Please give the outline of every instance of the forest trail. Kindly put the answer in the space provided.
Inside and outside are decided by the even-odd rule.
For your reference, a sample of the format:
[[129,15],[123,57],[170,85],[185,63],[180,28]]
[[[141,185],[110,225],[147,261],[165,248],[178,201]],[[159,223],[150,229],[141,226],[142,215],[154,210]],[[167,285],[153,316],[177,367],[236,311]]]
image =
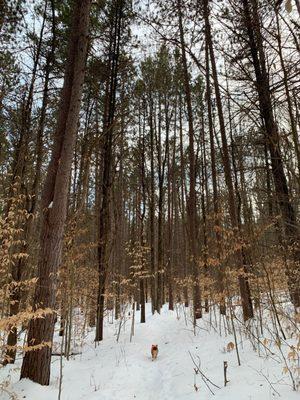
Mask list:
[[[130,344],[131,315],[126,314],[128,319],[121,330],[119,342],[115,342],[118,329],[118,322],[107,322],[104,341],[96,349],[93,342],[93,330],[82,342],[82,353],[69,361],[63,361],[63,383],[62,400],[127,400],[131,399],[144,400],[194,400],[198,399],[247,400],[267,400],[279,397],[276,390],[284,400],[293,400],[298,398],[298,394],[291,392],[287,375],[283,375],[281,366],[273,360],[260,357],[254,352],[250,343],[245,341],[240,344],[241,367],[237,366],[235,350],[229,353],[225,351],[227,344],[234,339],[229,335],[221,337],[210,325],[209,316],[205,315],[201,322],[196,337],[193,333],[189,310],[182,307],[175,312],[169,311],[165,305],[160,314],[151,315],[151,305],[147,304],[147,324],[139,324],[139,312],[136,313],[135,334]],[[26,380],[18,381],[20,361],[11,369],[10,378],[12,383],[10,387],[19,397],[31,400],[56,400],[58,395],[59,369],[59,357],[54,357],[52,363],[52,378],[50,387],[43,387]],[[214,395],[209,390],[199,375],[194,373],[194,368],[189,351],[196,360],[201,360],[201,371],[221,389],[209,385]],[[152,362],[150,352],[151,344],[159,344],[159,354],[157,360]],[[228,378],[230,382],[226,388],[223,384],[223,363],[228,360]],[[274,385],[272,389],[267,379]],[[263,368],[265,377],[260,373]],[[6,400],[5,394],[1,399]]]

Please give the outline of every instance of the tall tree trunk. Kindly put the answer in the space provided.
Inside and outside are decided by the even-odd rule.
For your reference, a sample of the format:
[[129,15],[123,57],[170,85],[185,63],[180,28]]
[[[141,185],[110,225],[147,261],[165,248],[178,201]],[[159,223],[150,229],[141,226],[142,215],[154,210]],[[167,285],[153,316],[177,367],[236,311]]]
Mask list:
[[67,211],[68,190],[73,153],[75,144],[82,91],[85,73],[85,65],[87,53],[89,18],[91,0],[77,0],[75,3],[65,76],[57,127],[54,139],[52,154],[42,195],[42,215],[39,258],[38,263],[38,279],[34,299],[34,310],[43,309],[45,314],[42,318],[37,318],[30,320],[28,334],[28,346],[38,346],[35,350],[26,352],[23,361],[21,372],[21,378],[28,378],[43,385],[48,385],[50,380],[50,368],[55,316],[54,311],[56,300],[57,274],[61,259],[64,229]]
[[181,209],[182,226],[183,248],[182,250],[184,255],[183,260],[184,264],[183,271],[183,278],[185,281],[183,291],[185,307],[188,307],[189,303],[188,290],[186,282],[186,279],[188,275],[187,260],[187,241],[186,235],[187,231],[186,226],[186,218],[184,206],[185,202],[185,198],[187,197],[186,179],[185,172],[186,165],[185,164],[183,142],[183,120],[182,122],[183,112],[182,96],[179,88],[179,131],[180,163],[180,170],[181,180],[180,191],[178,194],[178,202]]
[[155,183],[154,160],[154,143],[153,108],[153,103],[152,98],[150,93],[149,116],[150,142],[150,197],[149,202],[150,224],[150,257],[151,269],[151,291],[152,313],[157,312],[156,295],[157,290],[156,279],[155,256]]
[[98,272],[99,276],[98,289],[96,334],[95,339],[96,342],[103,340],[103,332],[104,310],[106,283],[108,268],[108,248],[110,233],[110,203],[112,179],[111,173],[112,165],[113,138],[115,114],[116,93],[117,89],[118,79],[120,44],[122,28],[123,12],[123,0],[117,0],[113,7],[114,16],[111,28],[111,34],[110,39],[108,67],[110,74],[106,84],[105,104],[103,125],[104,137],[103,160],[103,173],[102,186],[100,186],[102,203],[99,212],[98,258]]
[[223,267],[221,264],[221,245],[220,220],[219,213],[220,213],[218,188],[217,179],[216,156],[215,151],[214,132],[212,110],[212,99],[210,83],[210,77],[209,54],[208,44],[206,42],[206,89],[207,103],[208,117],[209,133],[210,147],[211,169],[212,178],[213,196],[214,225],[214,232],[216,241],[217,249],[216,255],[218,263],[216,275],[217,281],[217,290],[219,294],[220,298],[220,310],[221,314],[225,315],[226,313],[225,297],[224,292],[224,272]]
[[291,299],[296,308],[300,307],[300,269],[299,264],[300,260],[299,243],[299,229],[294,208],[291,202],[291,198],[284,169],[280,148],[280,139],[277,125],[275,121],[270,93],[269,80],[267,70],[258,10],[258,5],[256,0],[242,0],[244,15],[244,23],[246,28],[249,41],[248,43],[250,50],[256,77],[256,89],[258,94],[260,113],[264,124],[266,140],[271,158],[271,164],[276,196],[281,212],[285,230],[285,235],[290,252],[292,260],[286,271]]
[[[144,123],[142,127],[140,121],[139,126],[139,145],[141,152],[139,158],[139,169],[140,173],[139,175],[140,197],[141,201],[139,206],[140,214],[140,244],[141,250],[144,251],[145,245],[145,238],[144,229],[146,210],[146,198],[145,165],[145,118],[143,118]],[[145,256],[146,256],[143,251],[142,257],[142,267],[140,279],[140,295],[141,313],[140,322],[145,324],[146,320],[145,282],[145,273],[146,275],[145,266]]]
[[196,181],[195,162],[194,139],[194,129],[192,105],[190,84],[187,63],[185,44],[182,15],[182,5],[181,0],[177,0],[178,21],[180,33],[180,40],[182,63],[184,89],[185,93],[188,117],[189,137],[189,197],[187,206],[188,222],[188,227],[190,258],[194,282],[193,283],[193,298],[194,320],[198,319],[202,317],[200,289],[199,282],[198,264],[197,238],[197,221],[196,198]]
[[[234,188],[231,173],[231,166],[227,140],[223,113],[222,102],[218,80],[218,76],[212,39],[209,15],[209,0],[204,0],[205,37],[208,46],[211,64],[218,112],[219,122],[222,144],[222,157],[224,168],[225,180],[228,192],[229,202],[229,211],[231,222],[233,229],[239,229],[237,210]],[[243,269],[243,273],[238,278],[243,311],[243,316],[245,321],[253,317],[253,309],[248,279],[243,274],[248,272],[247,267],[244,262],[243,251],[238,251],[237,255],[238,261]]]
[[[174,310],[174,300],[173,287],[174,283],[173,274],[175,255],[174,234],[175,229],[174,224],[174,210],[176,206],[176,190],[177,190],[175,173],[176,163],[176,128],[175,128],[174,136],[173,141],[173,145],[172,160],[170,160],[170,149],[168,152],[167,162],[168,168],[168,258],[167,262],[168,276],[168,296],[169,310]],[[174,123],[176,127],[177,119],[176,117],[177,113],[177,102],[176,100],[175,109],[175,114]]]

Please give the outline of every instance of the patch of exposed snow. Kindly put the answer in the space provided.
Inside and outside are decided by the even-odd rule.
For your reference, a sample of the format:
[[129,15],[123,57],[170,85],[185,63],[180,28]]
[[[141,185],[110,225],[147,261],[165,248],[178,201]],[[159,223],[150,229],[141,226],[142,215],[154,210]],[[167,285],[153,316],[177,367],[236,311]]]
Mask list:
[[[93,341],[95,332],[91,330],[85,339],[81,354],[75,356],[69,361],[63,360],[63,377],[62,400],[127,400],[131,399],[146,400],[264,400],[280,398],[284,400],[299,400],[299,392],[293,392],[287,375],[282,373],[282,365],[270,357],[259,357],[248,340],[238,338],[242,366],[238,366],[235,351],[226,352],[227,344],[234,341],[231,335],[221,337],[215,330],[209,328],[209,315],[205,315],[204,320],[199,322],[199,328],[195,336],[191,327],[189,310],[182,307],[177,313],[168,310],[166,305],[160,314],[151,315],[151,306],[147,304],[146,324],[139,324],[139,312],[136,313],[135,334],[130,344],[130,333],[131,321],[127,320],[121,331],[119,342],[117,343],[118,322],[107,322],[105,328],[105,339],[96,348]],[[56,400],[58,395],[59,371],[59,357],[53,357],[50,387],[43,387],[28,380],[19,381],[21,356],[15,366],[8,366],[0,370],[0,382],[10,375],[10,389],[16,393],[20,399],[37,400]],[[218,388],[211,386],[214,396],[209,390],[199,375],[195,373],[190,354],[201,363],[201,370]],[[158,344],[159,352],[157,360],[151,362],[151,346],[154,342]],[[224,388],[223,366],[225,360],[228,364],[228,385]],[[8,395],[1,393],[1,400],[9,399]],[[56,336],[55,341],[61,340]]]

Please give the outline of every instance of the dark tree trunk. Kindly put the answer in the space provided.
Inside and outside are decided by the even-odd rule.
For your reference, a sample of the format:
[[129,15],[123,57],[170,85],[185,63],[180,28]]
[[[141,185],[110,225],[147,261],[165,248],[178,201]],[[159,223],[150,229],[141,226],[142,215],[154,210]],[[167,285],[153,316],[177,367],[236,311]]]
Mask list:
[[107,249],[109,243],[111,226],[110,225],[110,203],[112,179],[111,173],[112,166],[113,136],[115,113],[116,94],[118,81],[119,58],[123,13],[123,0],[116,2],[113,9],[114,15],[111,30],[108,65],[109,75],[106,85],[105,104],[103,126],[104,141],[103,156],[103,173],[102,186],[98,185],[101,191],[101,206],[99,212],[98,258],[98,270],[99,276],[97,310],[97,320],[95,341],[99,341],[103,340],[103,331],[104,311],[106,283],[108,268],[108,253]]
[[150,224],[150,248],[151,278],[151,291],[152,313],[157,312],[156,295],[157,290],[156,279],[155,256],[155,184],[154,161],[154,137],[153,114],[153,104],[151,95],[150,93],[149,116],[150,142],[150,197],[149,202]]
[[282,215],[285,231],[285,235],[291,256],[291,265],[287,267],[286,271],[291,299],[295,307],[300,307],[300,271],[299,264],[300,260],[299,243],[299,229],[294,208],[291,202],[290,194],[284,169],[280,148],[280,139],[277,125],[275,121],[270,93],[269,80],[267,71],[259,18],[257,0],[242,0],[244,15],[244,23],[247,31],[248,41],[256,77],[256,89],[258,94],[260,113],[264,124],[266,140],[271,158],[271,164],[276,196]]
[[21,372],[21,378],[28,378],[43,385],[48,385],[50,380],[51,353],[55,319],[54,311],[56,300],[57,272],[60,265],[64,231],[67,209],[68,190],[73,153],[75,144],[82,91],[85,73],[85,65],[87,53],[89,18],[91,0],[77,0],[75,4],[73,18],[70,41],[59,115],[54,141],[51,159],[48,169],[42,195],[42,217],[40,243],[40,250],[38,264],[38,279],[34,299],[34,310],[43,309],[45,315],[41,318],[32,319],[29,324],[28,341],[28,346],[39,346],[35,350],[26,352],[23,361]]
[[[218,75],[217,71],[212,38],[209,17],[209,0],[204,0],[205,35],[210,57],[217,106],[219,121],[222,144],[222,157],[224,169],[225,180],[228,192],[229,202],[229,211],[231,222],[233,229],[239,229],[236,201],[234,192],[234,188],[231,173],[231,166],[227,140],[223,113],[222,102],[218,80]],[[245,321],[253,317],[253,308],[248,279],[244,275],[244,273],[248,273],[247,268],[244,262],[243,252],[238,250],[237,258],[238,256],[238,261],[241,265],[243,272],[239,277],[239,283],[241,299],[242,300],[243,316]]]
[[212,100],[210,82],[210,77],[209,54],[208,44],[206,42],[206,87],[207,105],[208,115],[209,135],[210,145],[211,167],[213,194],[214,227],[214,230],[217,248],[217,257],[219,264],[217,267],[216,275],[217,281],[217,290],[220,296],[220,310],[221,314],[225,315],[226,313],[225,297],[224,276],[224,272],[223,267],[221,264],[221,250],[220,245],[221,245],[220,222],[219,213],[220,213],[218,188],[217,179],[216,159],[214,137],[214,132],[212,110]]
[[198,281],[199,277],[197,261],[198,254],[197,249],[197,221],[196,198],[196,181],[195,162],[194,139],[194,132],[193,115],[191,99],[191,92],[188,71],[184,35],[182,16],[182,5],[181,0],[177,0],[177,7],[180,36],[180,40],[182,63],[183,81],[186,100],[188,118],[189,134],[189,197],[187,206],[188,226],[188,236],[190,259],[192,265],[193,281],[193,297],[194,319],[198,319],[202,317],[200,287]]
[[[145,126],[141,127],[140,125],[140,129],[139,146],[141,151],[139,159],[139,164],[140,177],[139,182],[141,203],[139,208],[140,212],[140,242],[141,250],[144,251],[145,241],[144,226],[145,222],[146,210],[146,198],[145,165],[145,136]],[[141,272],[140,283],[140,295],[141,313],[140,322],[145,324],[146,320],[145,281],[145,269],[144,260],[145,254],[143,254],[143,263]]]

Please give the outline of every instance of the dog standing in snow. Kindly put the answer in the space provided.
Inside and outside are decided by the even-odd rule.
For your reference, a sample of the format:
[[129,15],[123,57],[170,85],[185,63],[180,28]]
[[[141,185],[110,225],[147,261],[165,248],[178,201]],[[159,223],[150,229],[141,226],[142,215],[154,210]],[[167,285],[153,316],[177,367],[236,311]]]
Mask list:
[[156,359],[158,354],[158,345],[152,345],[151,350],[152,361]]

